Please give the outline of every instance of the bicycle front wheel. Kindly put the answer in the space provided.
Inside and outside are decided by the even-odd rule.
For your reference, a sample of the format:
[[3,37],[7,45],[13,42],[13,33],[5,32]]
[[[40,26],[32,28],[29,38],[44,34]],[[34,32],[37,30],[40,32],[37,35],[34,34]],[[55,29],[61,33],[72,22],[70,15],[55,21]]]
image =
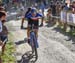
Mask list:
[[37,47],[38,43],[37,45],[37,38],[35,34],[36,33],[31,33],[30,37],[31,35],[31,39],[30,43],[31,41],[32,53],[36,52],[35,53],[36,59],[38,59]]

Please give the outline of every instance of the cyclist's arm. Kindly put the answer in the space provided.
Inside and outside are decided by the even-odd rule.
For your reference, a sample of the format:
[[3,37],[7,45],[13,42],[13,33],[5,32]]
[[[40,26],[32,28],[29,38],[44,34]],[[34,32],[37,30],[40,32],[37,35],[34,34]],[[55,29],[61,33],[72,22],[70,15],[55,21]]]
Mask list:
[[27,19],[32,17],[31,14],[27,14],[26,16],[25,14],[25,18],[27,18]]
[[22,22],[24,22],[25,18],[25,13],[22,17]]
[[22,22],[24,22],[25,18],[27,18],[27,17],[26,13],[22,18]]

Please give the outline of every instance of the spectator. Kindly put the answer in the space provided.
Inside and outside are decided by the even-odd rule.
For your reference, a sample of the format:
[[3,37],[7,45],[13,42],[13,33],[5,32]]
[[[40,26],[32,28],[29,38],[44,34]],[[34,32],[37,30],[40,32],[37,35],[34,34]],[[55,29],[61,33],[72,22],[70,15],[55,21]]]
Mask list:
[[[52,14],[52,16],[56,16],[56,6],[54,2],[53,3],[51,6]],[[56,18],[52,17],[53,24],[57,23],[55,21],[55,19]]]
[[74,13],[75,15],[75,0],[72,5],[72,13]]
[[68,3],[65,3],[63,10],[68,11],[69,10]]
[[56,7],[55,3],[52,3],[51,7],[52,11],[52,15],[55,16],[56,14]]
[[56,15],[59,16],[60,16],[61,8],[61,6],[59,2],[57,2],[56,7]]
[[25,3],[25,0],[22,0],[22,4],[24,7]]
[[51,22],[51,9],[49,8],[47,12],[47,17],[48,23]]
[[8,31],[5,25],[4,24],[6,19],[6,15],[5,12],[0,12],[0,47],[3,47],[1,48],[2,50],[2,55],[4,53],[6,42],[4,44],[5,39],[6,40],[8,33]]
[[[71,6],[72,13],[75,14],[75,2],[74,0]],[[75,26],[69,25],[71,30],[71,33],[75,28]],[[71,40],[70,38],[69,40]]]
[[0,11],[5,11],[5,8],[1,6],[0,7]]

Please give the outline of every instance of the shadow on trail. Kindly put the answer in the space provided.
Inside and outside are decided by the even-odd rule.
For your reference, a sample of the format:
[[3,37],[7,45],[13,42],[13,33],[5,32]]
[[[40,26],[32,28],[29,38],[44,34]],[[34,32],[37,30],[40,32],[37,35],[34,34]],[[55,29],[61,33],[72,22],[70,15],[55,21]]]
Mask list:
[[27,39],[26,37],[25,39],[14,43],[17,45],[21,45],[19,44],[27,43],[28,40]]
[[69,38],[64,40],[69,41],[71,41],[71,39],[73,43],[71,44],[75,44],[75,36],[71,34],[73,33],[69,32],[66,32],[62,29],[58,27],[57,27],[52,30],[55,30],[57,32],[59,32],[65,36],[67,36]]
[[[35,54],[33,53],[35,52],[29,51],[27,52],[22,55],[22,56],[21,60],[17,61],[17,63],[35,63],[37,60],[37,58]],[[14,44],[19,45],[25,43],[27,43],[27,38],[25,38],[25,39],[17,42]]]
[[46,27],[52,27],[56,24],[53,22],[45,22],[47,23]]
[[37,60],[35,55],[33,55],[31,51],[29,51],[24,54],[22,56],[21,60],[17,61],[17,63],[35,63]]
[[22,27],[24,28],[20,28],[23,30],[27,30],[27,27]]
[[[72,32],[65,32],[63,28],[62,30],[59,26],[56,27],[52,30],[56,30],[54,31],[59,32],[65,36],[66,36],[68,37],[69,38],[64,40],[68,41],[72,41],[73,43],[71,44],[75,44],[75,35],[72,34]],[[52,27],[56,24],[52,22],[48,22],[46,26],[47,27]],[[75,33],[75,32],[74,31],[74,33]]]

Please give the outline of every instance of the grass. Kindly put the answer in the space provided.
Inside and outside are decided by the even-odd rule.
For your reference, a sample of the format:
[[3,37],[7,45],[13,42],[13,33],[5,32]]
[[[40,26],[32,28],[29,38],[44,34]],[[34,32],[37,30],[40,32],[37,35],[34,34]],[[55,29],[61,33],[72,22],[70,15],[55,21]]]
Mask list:
[[15,63],[15,58],[13,54],[14,54],[15,49],[12,36],[13,36],[10,32],[9,34],[9,38],[7,39],[9,39],[6,45],[6,49],[5,50],[4,55],[1,56],[2,60],[3,63]]

